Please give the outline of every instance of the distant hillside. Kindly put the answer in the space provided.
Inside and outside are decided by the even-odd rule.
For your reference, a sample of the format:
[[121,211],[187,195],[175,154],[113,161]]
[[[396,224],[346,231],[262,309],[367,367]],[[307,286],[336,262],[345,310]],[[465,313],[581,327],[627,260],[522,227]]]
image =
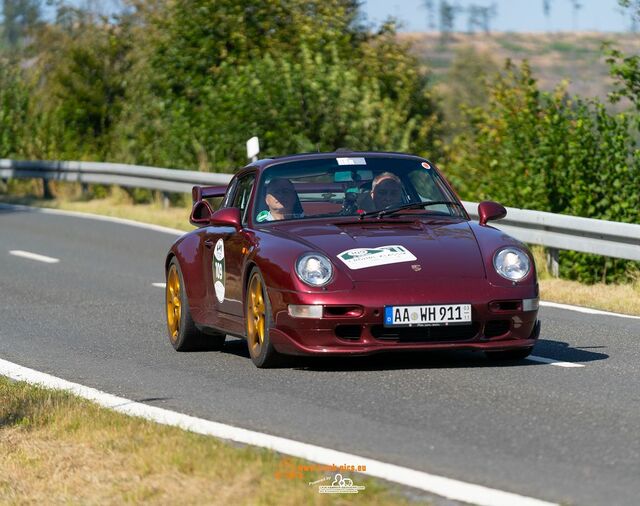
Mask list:
[[617,34],[607,33],[569,32],[536,34],[512,33],[475,34],[456,33],[451,36],[453,40],[446,44],[442,43],[439,34],[429,33],[406,33],[399,36],[402,40],[410,41],[416,54],[432,71],[436,80],[440,82],[444,80],[448,69],[453,61],[458,50],[469,46],[490,55],[500,67],[507,57],[518,63],[526,58],[530,62],[535,76],[543,89],[550,90],[554,88],[564,79],[570,80],[569,93],[588,97],[596,97],[605,98],[610,88],[607,65],[601,51],[602,41],[609,41],[628,54],[640,54],[640,34]]

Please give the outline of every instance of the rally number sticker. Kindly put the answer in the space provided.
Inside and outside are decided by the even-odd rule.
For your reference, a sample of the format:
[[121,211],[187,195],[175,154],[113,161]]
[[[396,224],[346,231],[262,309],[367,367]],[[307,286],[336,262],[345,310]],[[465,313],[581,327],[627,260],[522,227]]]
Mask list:
[[213,257],[213,279],[216,296],[220,303],[224,302],[225,294],[225,277],[226,275],[225,262],[224,243],[222,238],[220,238],[215,245]]

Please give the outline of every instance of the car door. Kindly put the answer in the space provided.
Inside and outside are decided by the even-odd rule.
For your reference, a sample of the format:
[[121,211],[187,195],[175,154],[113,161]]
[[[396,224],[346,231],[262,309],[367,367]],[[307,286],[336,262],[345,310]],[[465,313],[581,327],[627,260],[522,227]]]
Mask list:
[[[209,300],[210,306],[214,312],[243,317],[242,287],[242,276],[246,254],[250,246],[251,235],[245,230],[244,226],[239,230],[232,227],[211,226],[207,228],[203,239],[204,249],[203,259],[205,263],[203,270],[211,281],[209,285],[210,289]],[[243,225],[247,223],[249,207],[254,185],[255,173],[238,176],[237,182],[233,185],[232,192],[222,204],[226,207],[235,207],[240,209]],[[214,320],[219,320],[214,314]]]

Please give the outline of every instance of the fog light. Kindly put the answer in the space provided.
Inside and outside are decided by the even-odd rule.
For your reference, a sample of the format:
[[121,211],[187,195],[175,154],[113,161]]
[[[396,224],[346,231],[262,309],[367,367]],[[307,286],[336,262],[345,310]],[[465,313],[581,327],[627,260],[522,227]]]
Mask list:
[[323,305],[288,305],[288,311],[289,315],[295,318],[322,318],[323,310]]
[[523,311],[529,311],[538,310],[539,308],[539,298],[535,298],[531,299],[523,299],[523,305],[522,303]]

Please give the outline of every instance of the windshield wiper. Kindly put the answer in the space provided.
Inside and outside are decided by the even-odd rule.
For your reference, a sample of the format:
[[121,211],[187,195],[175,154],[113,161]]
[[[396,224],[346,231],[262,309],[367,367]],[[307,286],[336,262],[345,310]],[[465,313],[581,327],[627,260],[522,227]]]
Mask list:
[[464,209],[463,205],[457,202],[451,201],[427,201],[423,202],[417,202],[411,203],[396,207],[388,209],[366,212],[359,215],[360,221],[366,217],[375,215],[379,218],[384,216],[396,213],[400,211],[412,209],[418,209],[434,205],[440,205],[445,204],[457,206]]

